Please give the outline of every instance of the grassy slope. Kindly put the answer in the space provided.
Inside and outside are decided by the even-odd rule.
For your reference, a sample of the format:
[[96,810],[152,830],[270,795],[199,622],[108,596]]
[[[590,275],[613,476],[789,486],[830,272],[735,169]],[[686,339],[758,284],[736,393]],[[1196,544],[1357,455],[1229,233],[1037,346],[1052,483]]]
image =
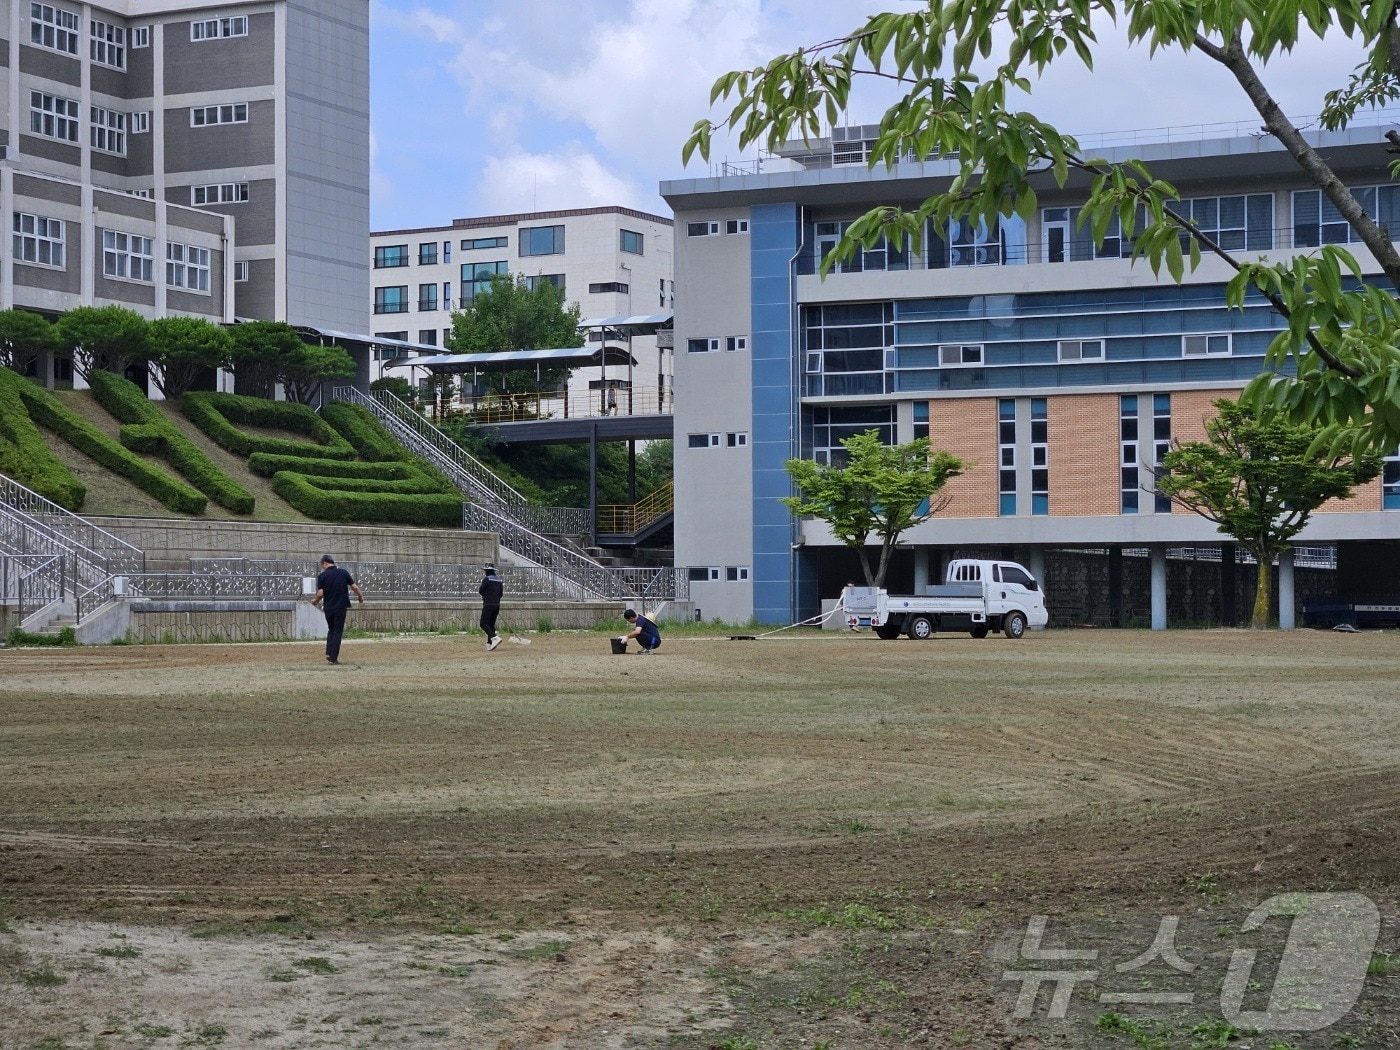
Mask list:
[[[49,431],[40,428],[50,448],[88,488],[86,501],[79,512],[85,515],[109,515],[143,517],[187,517],[169,509],[125,479],[105,469]],[[294,509],[272,491],[269,480],[249,472],[245,460],[222,449],[203,434],[169,402],[153,402],[170,421],[223,471],[254,495],[256,502],[254,513],[246,517],[234,514],[211,501],[201,518],[216,520],[253,520],[277,522],[306,522],[311,520]],[[85,391],[55,391],[66,406],[115,439],[121,425]],[[153,456],[143,456],[146,460],[161,467],[174,476],[179,476],[165,461]],[[300,440],[305,438],[301,435],[281,433],[274,435]]]

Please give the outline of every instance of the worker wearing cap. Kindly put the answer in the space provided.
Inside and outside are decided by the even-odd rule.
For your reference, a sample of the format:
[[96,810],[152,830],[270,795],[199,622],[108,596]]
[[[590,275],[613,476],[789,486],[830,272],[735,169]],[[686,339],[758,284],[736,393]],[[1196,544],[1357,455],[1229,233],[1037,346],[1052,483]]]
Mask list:
[[497,574],[497,570],[495,564],[486,564],[483,568],[484,576],[478,592],[482,599],[482,607],[480,626],[487,636],[486,648],[489,652],[499,646],[501,640],[496,631],[496,624],[503,594],[503,583]]
[[320,563],[320,572],[317,578],[317,589],[312,599],[312,605],[321,605],[327,622],[327,632],[325,652],[327,663],[337,665],[346,617],[350,603],[350,591],[354,593],[361,605],[364,601],[363,592],[348,571],[337,567],[332,556],[328,553],[322,556]]

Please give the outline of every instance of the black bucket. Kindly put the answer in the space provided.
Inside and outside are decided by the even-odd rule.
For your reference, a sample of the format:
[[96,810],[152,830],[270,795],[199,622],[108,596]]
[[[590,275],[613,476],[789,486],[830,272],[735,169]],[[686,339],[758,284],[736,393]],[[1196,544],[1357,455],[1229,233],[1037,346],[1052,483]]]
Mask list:
[[627,651],[627,644],[625,640],[617,638],[610,638],[611,652],[615,655],[625,654]]

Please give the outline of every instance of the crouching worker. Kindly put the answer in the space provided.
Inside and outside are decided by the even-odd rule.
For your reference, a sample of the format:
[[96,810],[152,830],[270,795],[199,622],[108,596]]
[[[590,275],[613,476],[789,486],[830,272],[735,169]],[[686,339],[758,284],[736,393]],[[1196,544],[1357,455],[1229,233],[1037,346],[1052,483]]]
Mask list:
[[631,609],[627,609],[624,613],[624,618],[633,628],[629,633],[623,636],[623,642],[633,638],[637,639],[640,649],[639,654],[648,654],[657,649],[661,643],[661,637],[656,624],[645,616],[641,616]]

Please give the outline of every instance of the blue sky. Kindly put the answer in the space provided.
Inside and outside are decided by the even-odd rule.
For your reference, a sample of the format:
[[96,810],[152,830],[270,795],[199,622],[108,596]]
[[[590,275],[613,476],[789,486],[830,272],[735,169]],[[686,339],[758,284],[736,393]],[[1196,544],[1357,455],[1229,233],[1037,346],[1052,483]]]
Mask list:
[[[709,170],[697,159],[684,170],[679,151],[695,120],[710,113],[707,92],[716,77],[727,70],[755,66],[780,52],[845,34],[875,10],[908,9],[903,0],[371,0],[372,230],[441,225],[459,217],[617,204],[666,215],[658,182]],[[1207,60],[1168,54],[1149,61],[1145,50],[1109,43],[1091,74],[1068,63],[1035,89],[1035,109],[1076,134],[1236,121],[1251,130],[1258,122],[1233,80]],[[1345,40],[1308,44],[1265,72],[1265,81],[1290,114],[1315,114],[1326,89],[1342,84],[1360,56]],[[850,123],[874,122],[883,108],[877,93],[864,106],[857,100]],[[713,159],[742,159],[732,143],[718,142]]]

